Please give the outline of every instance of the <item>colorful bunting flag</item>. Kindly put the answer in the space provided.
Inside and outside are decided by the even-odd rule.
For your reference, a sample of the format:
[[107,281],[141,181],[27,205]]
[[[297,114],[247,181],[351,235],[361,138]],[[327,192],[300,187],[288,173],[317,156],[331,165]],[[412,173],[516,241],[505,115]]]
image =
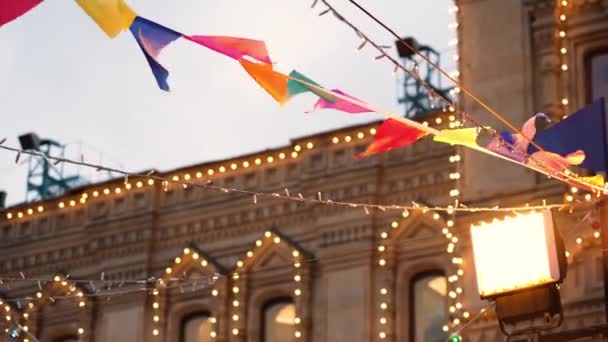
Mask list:
[[476,141],[478,136],[479,130],[476,126],[473,128],[449,129],[445,129],[441,130],[438,134],[433,137],[433,141],[456,145],[469,146],[477,149],[478,145]]
[[80,7],[87,13],[110,38],[115,38],[120,32],[128,30],[135,19],[136,13],[122,0],[75,0]]
[[[320,98],[314,105],[312,110],[305,113],[311,113],[316,110],[325,109],[332,109],[352,114],[363,113],[367,113],[373,111],[368,108],[359,105],[342,99],[338,99],[332,102],[324,98]],[[351,98],[357,102],[363,103],[363,101],[349,95],[338,89],[332,89],[331,92],[342,95],[347,98]]]
[[394,119],[389,118],[382,123],[374,137],[372,142],[364,152],[355,157],[360,158],[374,154],[386,152],[394,148],[404,147],[405,146],[415,142],[426,135],[426,132],[410,126]]
[[524,162],[527,157],[527,151],[530,141],[536,136],[536,120],[541,118],[550,122],[550,118],[543,113],[538,113],[526,121],[522,127],[521,134],[512,134],[508,132],[501,132],[500,137],[495,137],[486,147],[490,150],[517,161],[520,162]]
[[569,154],[564,157],[556,153],[544,151],[540,151],[533,153],[527,161],[527,164],[535,168],[541,167],[550,173],[557,174],[563,171],[573,165],[580,165],[585,159],[585,155],[584,151],[580,150]]
[[32,9],[42,2],[42,0],[2,0],[2,2],[0,5],[0,27],[16,19]]
[[[534,141],[544,149],[550,151],[563,155],[571,153],[578,150],[583,150],[586,156],[585,161],[579,166],[595,172],[608,172],[608,141],[607,130],[608,130],[606,114],[604,104],[604,98],[599,100],[587,106],[551,127],[539,132]],[[529,151],[531,153],[537,150],[534,146],[530,146]]]
[[239,62],[252,78],[263,88],[277,101],[281,104],[283,104],[289,99],[288,92],[288,77],[285,75],[275,71],[272,69],[272,65],[264,63],[257,63],[249,61],[245,59],[240,59]]
[[604,175],[600,174],[595,174],[597,175],[585,177],[581,177],[581,180],[586,183],[591,184],[597,187],[604,187],[605,183]]
[[149,20],[138,16],[133,22],[130,29],[146,58],[159,86],[162,90],[169,91],[169,87],[167,80],[169,73],[157,60],[163,48],[182,36],[182,34],[165,27]]
[[238,60],[246,56],[248,56],[266,64],[272,64],[264,41],[243,38],[222,36],[202,36],[196,35],[194,36],[184,36],[184,38],[232,58]]
[[294,96],[298,94],[307,92],[311,92],[315,94],[321,98],[326,100],[330,102],[334,102],[338,100],[337,97],[332,94],[324,88],[314,81],[295,70],[294,70],[289,74],[288,87],[288,96],[290,99]]

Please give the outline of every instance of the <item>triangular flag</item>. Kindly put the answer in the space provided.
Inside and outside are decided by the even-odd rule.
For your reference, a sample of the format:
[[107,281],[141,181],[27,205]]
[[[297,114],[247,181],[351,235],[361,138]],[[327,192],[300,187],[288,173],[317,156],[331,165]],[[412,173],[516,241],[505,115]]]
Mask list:
[[604,187],[605,183],[604,176],[601,174],[597,174],[594,176],[584,177],[580,177],[583,182],[591,184],[598,187]]
[[524,162],[528,156],[527,150],[531,140],[533,140],[537,131],[536,126],[537,120],[542,119],[550,122],[550,118],[543,113],[538,113],[526,121],[522,127],[521,131],[522,135],[518,133],[514,134],[509,132],[501,132],[498,137],[493,138],[486,147],[487,149],[519,162]]
[[137,14],[122,0],[75,0],[80,7],[87,13],[110,38],[114,38],[120,33],[129,29]]
[[2,2],[0,5],[0,27],[7,23],[12,21],[21,16],[35,7],[43,1],[41,0],[2,0]]
[[295,70],[294,70],[289,74],[288,87],[288,97],[291,98],[298,94],[307,92],[311,92],[322,98],[332,103],[337,101],[337,97],[336,97],[326,90],[320,85],[304,75]]
[[573,165],[580,165],[585,159],[585,154],[583,150],[579,150],[565,156],[565,157],[553,152],[541,151],[536,152],[531,155],[531,158],[528,159],[527,164],[536,167],[540,167],[553,174],[557,174]]
[[[329,101],[325,98],[322,97],[315,103],[312,110],[306,113],[311,113],[316,110],[323,109],[332,109],[352,114],[372,112],[370,109],[348,101],[346,100],[337,98],[335,101]],[[363,101],[349,95],[338,89],[332,89],[331,92],[341,95],[347,98],[350,98],[359,103],[363,103]]]
[[249,61],[245,59],[240,59],[239,62],[254,80],[263,88],[277,101],[281,104],[285,103],[288,99],[288,92],[287,88],[288,78],[286,75],[277,72],[272,69],[272,65],[264,63],[257,63]]
[[147,19],[137,16],[133,22],[130,29],[137,42],[145,56],[156,79],[159,86],[162,90],[169,91],[169,87],[167,80],[169,74],[167,70],[159,63],[157,59],[163,48],[182,36],[181,34]]
[[238,60],[246,56],[253,58],[263,63],[272,64],[264,41],[236,37],[216,36],[202,36],[196,35],[194,36],[184,36],[184,38],[232,58]]
[[459,145],[473,147],[479,147],[476,141],[478,136],[479,131],[477,127],[473,128],[449,129],[445,129],[441,130],[438,134],[433,137],[433,140],[439,142],[455,145]]
[[374,137],[372,142],[364,152],[356,156],[358,158],[366,157],[372,154],[381,153],[391,150],[391,149],[405,146],[415,142],[426,135],[427,133],[419,129],[410,126],[394,119],[389,118],[382,123]]

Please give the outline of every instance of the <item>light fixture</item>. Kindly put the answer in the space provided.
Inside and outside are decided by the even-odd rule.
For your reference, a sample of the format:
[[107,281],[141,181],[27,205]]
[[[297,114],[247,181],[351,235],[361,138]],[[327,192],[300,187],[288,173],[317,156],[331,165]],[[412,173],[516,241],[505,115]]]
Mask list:
[[539,285],[554,284],[560,282],[565,275],[565,267],[562,263],[561,256],[565,254],[559,248],[551,212],[547,210],[542,212],[535,212],[508,217],[502,220],[495,219],[490,223],[483,223],[471,226],[471,234],[478,287],[482,298],[489,298]]
[[496,304],[496,313],[501,330],[507,337],[559,327],[563,319],[560,295],[557,284],[563,281],[566,274],[567,263],[566,254],[563,243],[555,226],[551,210],[545,210],[540,212],[531,212],[472,225],[470,230],[477,281],[480,297],[484,299],[494,300]]

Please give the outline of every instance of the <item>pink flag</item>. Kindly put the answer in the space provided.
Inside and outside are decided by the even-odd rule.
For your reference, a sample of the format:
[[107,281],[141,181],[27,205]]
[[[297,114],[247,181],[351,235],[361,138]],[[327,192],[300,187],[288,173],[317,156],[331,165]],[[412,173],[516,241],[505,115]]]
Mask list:
[[[333,103],[323,98],[319,98],[319,99],[314,105],[312,110],[305,113],[311,113],[316,110],[323,109],[332,109],[352,114],[361,113],[371,112],[372,110],[342,99],[338,99]],[[332,92],[342,95],[346,97],[351,98],[356,101],[363,103],[363,101],[349,95],[338,89],[333,89]]]
[[543,151],[539,151],[532,154],[530,159],[529,159],[526,164],[536,167],[541,167],[547,170],[548,172],[556,174],[563,171],[572,165],[579,165],[585,160],[585,154],[583,150],[579,150],[565,156],[565,157],[555,153]]
[[14,20],[27,12],[43,1],[41,0],[2,0],[0,7],[0,26],[1,26]]
[[235,37],[217,36],[196,36],[183,36],[187,39],[215,51],[230,57],[234,59],[239,60],[245,56],[249,56],[261,62],[268,64],[272,64],[264,41],[255,40]]

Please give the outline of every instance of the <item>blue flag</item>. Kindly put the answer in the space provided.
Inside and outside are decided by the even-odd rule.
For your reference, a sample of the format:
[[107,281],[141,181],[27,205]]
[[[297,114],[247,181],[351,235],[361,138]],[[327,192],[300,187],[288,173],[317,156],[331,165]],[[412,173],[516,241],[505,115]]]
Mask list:
[[[604,99],[600,99],[587,106],[551,127],[536,134],[534,141],[546,150],[552,152],[562,155],[567,155],[578,150],[584,150],[586,158],[580,166],[595,172],[608,172],[608,129],[607,125],[608,121],[605,110]],[[538,150],[531,144],[527,152],[530,154]]]
[[169,87],[167,80],[169,74],[168,70],[161,65],[158,60],[159,55],[163,48],[164,48],[172,42],[182,37],[182,34],[144,18],[137,16],[129,28],[145,56],[148,62],[154,76],[159,86],[162,90],[169,91]]

